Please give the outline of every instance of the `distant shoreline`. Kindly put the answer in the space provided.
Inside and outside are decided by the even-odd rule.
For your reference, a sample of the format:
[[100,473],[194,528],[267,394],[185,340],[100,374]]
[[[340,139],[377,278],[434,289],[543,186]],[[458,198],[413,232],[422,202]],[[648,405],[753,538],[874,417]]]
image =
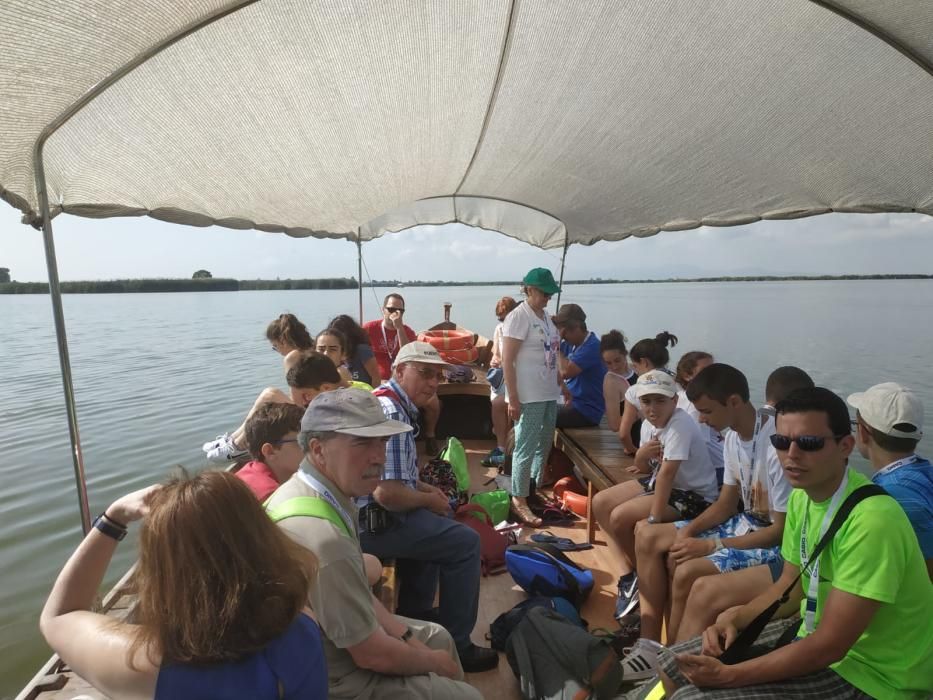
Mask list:
[[[163,279],[159,278],[61,282],[61,292],[69,294],[199,292],[220,292],[266,290],[316,290],[357,289],[356,278],[340,278],[265,280],[239,280],[224,278],[192,279]],[[565,280],[564,285],[599,284],[651,284],[674,283],[820,281],[924,280],[933,279],[933,274],[875,274],[871,275],[846,275],[736,276],[626,280],[597,278],[581,280]],[[375,280],[363,286],[389,288],[424,287],[511,286],[520,284],[516,280],[496,281],[421,281]],[[46,294],[50,291],[46,282],[14,282],[0,283],[0,294]]]

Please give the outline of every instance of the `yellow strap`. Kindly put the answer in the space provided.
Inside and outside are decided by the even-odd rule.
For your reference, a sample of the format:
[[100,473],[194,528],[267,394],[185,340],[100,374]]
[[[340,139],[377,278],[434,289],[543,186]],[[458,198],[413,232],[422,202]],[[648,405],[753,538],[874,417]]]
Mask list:
[[655,686],[651,690],[645,698],[644,700],[663,700],[666,696],[663,684],[663,682],[659,680]]

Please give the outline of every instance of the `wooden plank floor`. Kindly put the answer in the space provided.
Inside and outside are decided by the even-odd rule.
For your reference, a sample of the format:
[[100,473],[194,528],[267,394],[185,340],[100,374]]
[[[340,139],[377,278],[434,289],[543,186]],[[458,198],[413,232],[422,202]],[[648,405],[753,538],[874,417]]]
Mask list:
[[[592,629],[602,627],[612,630],[619,628],[613,617],[617,577],[611,573],[616,568],[602,535],[598,533],[594,549],[567,553],[576,562],[591,569],[595,580],[594,590],[584,605],[581,613]],[[527,596],[516,584],[507,572],[482,579],[477,624],[472,636],[474,643],[485,646],[490,644],[485,638],[491,623],[499,614],[508,610]],[[487,700],[521,700],[517,682],[504,654],[500,654],[500,663],[495,671],[467,675],[467,681],[479,690]],[[489,441],[463,441],[469,458],[473,492],[492,490],[496,484],[483,485],[485,481],[496,474],[496,469],[483,467],[479,462],[492,446]],[[548,528],[557,536],[566,537],[581,543],[586,541],[585,521],[581,519],[573,525]],[[519,540],[525,541],[536,530],[524,527]]]

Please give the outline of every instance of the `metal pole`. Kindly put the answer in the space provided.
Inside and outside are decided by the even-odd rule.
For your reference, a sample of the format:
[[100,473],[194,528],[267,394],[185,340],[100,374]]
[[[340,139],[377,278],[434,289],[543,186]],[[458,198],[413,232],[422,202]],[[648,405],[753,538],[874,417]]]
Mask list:
[[362,251],[360,233],[358,228],[356,241],[358,254],[358,293],[359,315],[359,322],[361,326],[364,322],[363,313],[363,296]]
[[565,233],[565,242],[564,244],[559,277],[559,281],[558,285],[561,291],[558,292],[556,305],[559,310],[563,284],[565,263],[567,253],[569,246],[569,238]]
[[91,525],[90,513],[87,492],[85,470],[80,438],[62,302],[44,169],[42,157],[44,142],[40,141],[36,147],[34,155],[34,168],[38,203],[40,208],[41,222],[55,327],[67,415],[73,462],[82,528],[85,535],[89,532]]

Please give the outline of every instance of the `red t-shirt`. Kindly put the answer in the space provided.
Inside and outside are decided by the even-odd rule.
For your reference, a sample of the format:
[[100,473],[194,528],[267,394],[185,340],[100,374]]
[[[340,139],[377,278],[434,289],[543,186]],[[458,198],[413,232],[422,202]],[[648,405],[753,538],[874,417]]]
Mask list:
[[[382,320],[375,320],[366,323],[362,326],[369,336],[372,349],[380,370],[381,378],[387,381],[391,376],[391,366],[400,349],[396,328],[385,328]],[[417,335],[409,326],[403,325],[404,329],[409,341],[416,340]]]
[[266,464],[255,460],[249,462],[236,472],[236,476],[243,480],[249,487],[257,497],[260,502],[264,502],[280,485],[275,478],[273,473]]

